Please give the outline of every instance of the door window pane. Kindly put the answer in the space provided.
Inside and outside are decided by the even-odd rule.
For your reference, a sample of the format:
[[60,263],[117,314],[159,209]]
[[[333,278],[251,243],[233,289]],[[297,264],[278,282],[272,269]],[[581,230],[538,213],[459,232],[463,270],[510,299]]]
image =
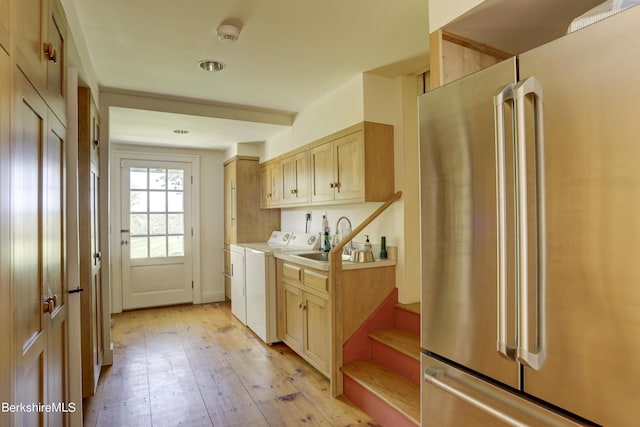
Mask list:
[[148,235],[148,219],[146,214],[130,214],[130,235]]
[[180,234],[180,235],[184,234],[184,214],[168,214],[168,234]]
[[130,191],[130,212],[147,212],[147,191]]
[[148,250],[147,237],[130,237],[130,255],[131,259],[147,258],[148,254]]
[[166,236],[153,236],[149,238],[150,240],[150,257],[152,258],[163,257],[167,257],[166,244]]
[[149,169],[149,189],[155,189],[162,190],[166,189],[166,169]]
[[168,189],[173,190],[184,190],[184,170],[176,170],[168,169]]
[[149,214],[149,235],[163,235],[167,234],[166,219],[166,214]]
[[184,192],[167,192],[168,200],[168,212],[184,212],[184,202],[183,204]]
[[151,258],[157,258],[171,256],[185,256],[185,218],[184,209],[185,171],[178,169],[152,168],[130,168],[130,207],[129,211],[130,259]]
[[184,256],[184,236],[169,236],[168,239],[169,256]]
[[166,212],[166,192],[162,191],[153,191],[149,193],[149,212]]
[[147,168],[130,168],[130,189],[147,189]]

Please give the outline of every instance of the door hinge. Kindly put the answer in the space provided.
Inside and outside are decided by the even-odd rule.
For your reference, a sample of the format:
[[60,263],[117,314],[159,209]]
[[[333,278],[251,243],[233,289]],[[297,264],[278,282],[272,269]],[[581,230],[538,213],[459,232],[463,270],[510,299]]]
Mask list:
[[193,176],[190,177],[191,184],[193,184]]
[[194,281],[192,281],[192,289],[194,289]]
[[193,228],[191,228],[191,237],[195,236],[194,235]]

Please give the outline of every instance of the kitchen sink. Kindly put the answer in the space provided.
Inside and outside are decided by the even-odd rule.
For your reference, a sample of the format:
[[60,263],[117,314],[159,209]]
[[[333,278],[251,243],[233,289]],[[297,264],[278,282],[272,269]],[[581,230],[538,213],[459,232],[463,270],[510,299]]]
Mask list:
[[327,252],[313,252],[309,253],[305,253],[292,255],[292,256],[321,262],[329,262],[329,253]]

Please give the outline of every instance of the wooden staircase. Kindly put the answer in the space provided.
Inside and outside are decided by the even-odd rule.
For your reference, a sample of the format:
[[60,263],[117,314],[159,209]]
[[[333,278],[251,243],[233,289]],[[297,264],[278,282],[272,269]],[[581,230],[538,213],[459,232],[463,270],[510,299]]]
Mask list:
[[404,305],[387,303],[382,306],[345,345],[344,365],[342,369],[344,376],[344,394],[351,400],[379,422],[384,427],[420,426],[420,346],[419,341],[420,323],[419,304]]

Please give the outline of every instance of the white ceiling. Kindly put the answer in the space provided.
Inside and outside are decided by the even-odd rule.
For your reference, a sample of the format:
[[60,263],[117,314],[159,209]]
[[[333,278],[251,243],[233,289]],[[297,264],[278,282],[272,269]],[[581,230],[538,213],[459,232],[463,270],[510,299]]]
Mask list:
[[[361,73],[380,68],[389,73],[388,65],[407,61],[403,67],[393,69],[392,73],[406,74],[416,71],[416,63],[426,67],[428,48],[428,13],[426,0],[326,0],[319,2],[287,0],[108,0],[65,0],[65,9],[73,8],[81,27],[72,29],[76,39],[81,32],[87,50],[101,88],[140,92],[163,96],[184,98],[256,108],[298,113],[315,100]],[[234,142],[264,141],[287,127],[283,126],[136,110],[112,109],[110,117],[110,133],[119,142],[165,144],[206,148],[225,148]],[[216,27],[229,19],[242,24],[239,40],[235,43],[222,43],[217,40]],[[224,62],[228,68],[218,73],[207,73],[196,67],[200,59],[215,59]],[[190,133],[177,138],[171,131],[177,128],[189,129]]]

